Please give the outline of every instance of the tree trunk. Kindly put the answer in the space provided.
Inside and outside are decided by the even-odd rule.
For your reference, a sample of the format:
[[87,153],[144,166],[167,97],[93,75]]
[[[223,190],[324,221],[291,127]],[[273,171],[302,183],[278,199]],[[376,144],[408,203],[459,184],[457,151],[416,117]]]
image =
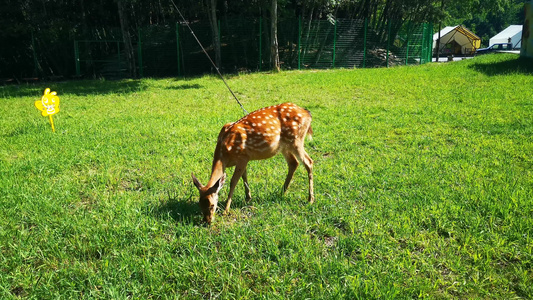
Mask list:
[[[136,78],[136,67],[135,58],[132,45],[130,31],[129,33],[129,28],[128,15],[126,14],[124,4],[122,0],[117,0],[118,9],[121,28],[124,43],[125,47],[125,52],[128,66],[129,76]],[[119,68],[120,70],[120,65]]]
[[271,0],[271,42],[270,46],[271,52],[272,70],[279,72],[280,70],[280,65],[278,48],[277,27],[277,0]]
[[219,32],[218,23],[216,12],[216,0],[207,0],[208,12],[209,19],[212,32],[212,40],[214,48],[215,54],[215,63],[217,68],[221,69],[221,44],[219,36]]

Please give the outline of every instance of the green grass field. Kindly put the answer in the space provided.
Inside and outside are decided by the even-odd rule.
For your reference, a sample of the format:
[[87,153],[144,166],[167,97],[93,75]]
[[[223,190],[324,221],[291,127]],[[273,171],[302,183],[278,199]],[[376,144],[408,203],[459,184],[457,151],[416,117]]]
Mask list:
[[[223,124],[243,117],[243,113],[218,77],[154,79],[114,81],[85,81],[0,87],[0,299],[140,298],[229,299],[384,299],[397,298],[492,299],[533,298],[533,65],[512,55],[489,55],[459,62],[384,69],[333,70],[251,74],[228,77],[228,82],[248,111],[287,101],[309,108],[313,116],[314,140],[306,142],[306,149],[315,162],[315,204],[307,204],[307,175],[302,165],[298,168],[292,185],[284,196],[279,195],[287,169],[283,157],[249,163],[249,178],[253,200],[246,203],[242,184],[238,184],[230,215],[218,217],[211,227],[202,225],[197,192],[191,181],[191,171],[205,184],[209,176],[216,137]],[[54,116],[56,133],[33,105],[47,86],[59,93],[62,111]],[[228,186],[223,189],[218,209],[225,204]]]

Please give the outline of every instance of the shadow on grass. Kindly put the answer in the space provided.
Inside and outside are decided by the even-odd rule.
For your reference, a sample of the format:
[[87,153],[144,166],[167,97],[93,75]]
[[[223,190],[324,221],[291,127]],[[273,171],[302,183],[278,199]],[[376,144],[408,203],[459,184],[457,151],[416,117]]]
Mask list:
[[[236,196],[234,194],[231,205],[231,209],[239,209],[252,207],[256,207],[269,204],[281,203],[285,203],[296,200],[292,197],[288,196],[289,190],[286,195],[282,195],[281,188],[275,189],[269,192],[258,190],[255,194],[252,189],[252,200],[246,200],[244,196],[244,191]],[[221,195],[219,201],[220,201],[218,205],[221,212],[224,210],[226,203],[226,195]],[[306,194],[306,191],[302,192]],[[238,193],[238,191],[235,192]]]
[[[176,222],[179,223],[197,226],[208,226],[203,222],[203,218],[197,202],[198,198],[196,193],[192,193],[186,196],[171,195],[161,200],[158,206],[151,210],[151,214],[162,219],[170,217]],[[280,189],[267,193],[258,191],[258,194],[252,194],[252,200],[245,200],[244,193],[233,197],[230,211],[239,211],[249,217],[253,215],[253,211],[258,207],[265,205],[295,201],[295,199],[282,194]],[[222,217],[226,202],[227,194],[221,194],[219,200],[217,212],[217,217]],[[302,201],[302,205],[307,204],[307,201]]]
[[141,91],[146,89],[146,87],[141,80],[130,80],[108,81],[101,81],[93,80],[91,81],[70,81],[61,87],[64,94],[71,94],[79,96],[99,95],[114,94],[127,94],[136,92]]
[[7,98],[12,97],[34,97],[38,99],[41,97],[45,88],[49,88],[53,91],[56,91],[60,97],[64,95],[74,95],[81,96],[115,94],[124,94],[137,92],[145,89],[146,87],[141,80],[127,80],[113,81],[91,80],[71,80],[73,81],[59,82],[40,82],[32,84],[6,86],[2,87],[1,95]]
[[[491,62],[475,63],[470,66],[474,70],[485,74],[489,76],[503,75],[510,74],[524,74],[529,75],[533,74],[533,59],[520,57],[518,57],[515,59],[507,60],[495,63]],[[501,55],[499,54],[492,54],[495,55]]]
[[159,206],[154,209],[153,212],[154,215],[160,218],[170,217],[175,221],[183,224],[202,225],[201,214],[197,201],[197,199],[193,197],[193,194],[181,198],[175,195],[169,195],[167,199],[162,199]]
[[[0,97],[35,97],[37,101],[41,97],[45,88],[49,88],[53,91],[56,91],[60,97],[64,95],[86,96],[95,95],[122,94],[129,94],[145,90],[149,87],[147,83],[142,80],[129,80],[124,80],[111,81],[99,80],[74,80],[62,82],[40,82],[32,84],[20,85],[2,86],[0,92]],[[177,79],[172,83],[173,85],[165,88],[171,90],[176,90],[199,89],[203,87],[201,85],[188,83],[186,79]]]
[[202,88],[202,86],[198,84],[181,84],[181,85],[166,87],[166,89],[171,90],[181,90],[194,89],[198,89]]

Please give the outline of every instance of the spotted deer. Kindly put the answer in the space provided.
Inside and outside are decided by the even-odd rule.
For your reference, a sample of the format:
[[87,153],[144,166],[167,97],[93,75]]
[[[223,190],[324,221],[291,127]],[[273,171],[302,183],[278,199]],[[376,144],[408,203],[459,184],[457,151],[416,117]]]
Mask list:
[[245,189],[246,200],[251,200],[251,195],[247,178],[247,165],[249,161],[267,159],[272,157],[279,153],[283,154],[288,164],[288,173],[283,186],[283,194],[288,188],[300,160],[304,164],[308,174],[309,184],[309,192],[308,201],[312,204],[314,200],[312,167],[313,161],[304,149],[304,140],[306,135],[312,135],[311,120],[311,115],[309,111],[291,103],[284,103],[277,105],[263,108],[248,114],[236,122],[225,124],[219,133],[214,155],[210,180],[204,187],[192,173],[193,184],[198,188],[200,195],[199,204],[204,217],[204,221],[210,224],[214,219],[218,201],[218,194],[226,179],[225,168],[236,166],[231,181],[224,213],[228,213],[231,203],[234,190],[240,178],[242,177]]

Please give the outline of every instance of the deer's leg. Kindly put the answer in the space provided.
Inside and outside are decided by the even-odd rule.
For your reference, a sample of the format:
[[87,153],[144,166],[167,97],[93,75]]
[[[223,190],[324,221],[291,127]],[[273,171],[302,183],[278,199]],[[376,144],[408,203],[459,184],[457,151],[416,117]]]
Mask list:
[[230,189],[229,191],[225,209],[223,214],[228,214],[231,203],[233,194],[236,186],[239,180],[243,175],[244,172],[246,171],[247,161],[244,161],[236,164],[235,169],[231,179],[230,185]]
[[308,200],[310,204],[314,202],[314,197],[313,176],[312,172],[313,168],[313,161],[310,157],[306,152],[303,146],[304,145],[302,145],[297,148],[299,159],[303,162],[306,169],[308,173],[309,183],[309,196]]
[[285,193],[289,186],[293,177],[293,175],[299,164],[298,160],[294,154],[290,152],[286,151],[288,152],[283,152],[283,154],[287,162],[288,166],[288,173],[284,184],[283,187],[282,193]]
[[243,182],[245,189],[246,200],[249,201],[251,200],[251,194],[250,189],[248,183],[247,173],[247,169],[246,167],[242,175]]

